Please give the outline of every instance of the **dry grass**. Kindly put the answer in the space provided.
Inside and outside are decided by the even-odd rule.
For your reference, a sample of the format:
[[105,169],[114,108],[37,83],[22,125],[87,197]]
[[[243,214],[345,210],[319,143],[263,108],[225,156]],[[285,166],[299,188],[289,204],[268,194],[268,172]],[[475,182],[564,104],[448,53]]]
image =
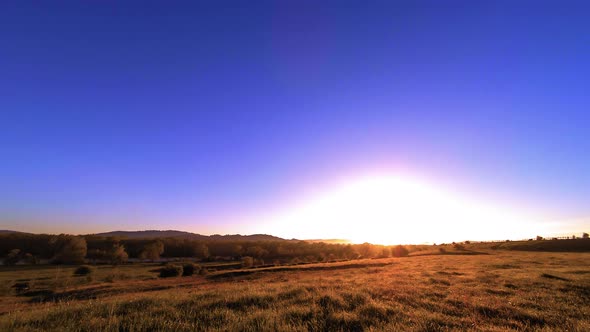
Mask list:
[[[125,267],[128,277],[109,282],[102,280],[101,273],[108,274],[108,268],[98,272],[95,280],[56,288],[50,296],[17,296],[5,294],[1,299],[0,331],[48,330],[91,331],[136,331],[159,330],[192,331],[381,331],[434,331],[457,330],[492,331],[519,330],[547,330],[590,331],[590,253],[541,253],[493,252],[489,255],[435,255],[272,268],[216,272],[206,277],[198,276],[185,278],[153,279],[148,267]],[[5,285],[14,272],[2,271],[0,279]],[[44,275],[31,270],[26,275]]]

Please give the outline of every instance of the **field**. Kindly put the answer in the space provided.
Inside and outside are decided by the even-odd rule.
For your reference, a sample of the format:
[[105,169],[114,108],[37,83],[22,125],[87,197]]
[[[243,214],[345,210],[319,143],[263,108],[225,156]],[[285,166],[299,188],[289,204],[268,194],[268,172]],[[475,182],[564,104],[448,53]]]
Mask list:
[[[520,330],[563,331],[590,331],[590,253],[523,252],[492,250],[479,254],[429,254],[399,258],[376,259],[251,269],[220,270],[204,275],[160,279],[153,271],[157,265],[100,266],[89,276],[73,276],[74,267],[38,266],[0,267],[0,331],[48,330],[71,331],[142,331],[163,330],[186,331],[382,331],[434,331],[457,330],[490,331]],[[10,286],[19,281],[29,281],[31,289],[18,296]]]

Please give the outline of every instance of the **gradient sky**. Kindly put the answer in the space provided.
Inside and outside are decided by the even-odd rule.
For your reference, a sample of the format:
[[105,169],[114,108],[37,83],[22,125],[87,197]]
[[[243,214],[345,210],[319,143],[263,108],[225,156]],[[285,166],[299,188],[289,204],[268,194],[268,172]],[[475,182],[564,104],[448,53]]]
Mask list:
[[[256,216],[281,210],[317,192],[366,174],[406,174],[479,201],[533,213],[543,222],[557,223],[556,231],[575,232],[590,225],[590,7],[586,1],[337,1],[330,2],[192,1],[21,1],[0,2],[0,229],[58,233],[79,233],[126,229],[181,229],[205,234],[266,232],[255,223]],[[279,236],[297,237],[303,234],[295,232]]]

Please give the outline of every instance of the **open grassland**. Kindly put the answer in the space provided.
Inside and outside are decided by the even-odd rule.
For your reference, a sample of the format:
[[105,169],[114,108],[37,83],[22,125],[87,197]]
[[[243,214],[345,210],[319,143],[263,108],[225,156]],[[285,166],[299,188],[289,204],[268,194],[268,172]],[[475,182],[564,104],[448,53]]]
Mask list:
[[[42,330],[77,331],[135,331],[158,330],[191,331],[360,331],[365,330],[418,331],[471,330],[477,331],[536,330],[590,331],[590,253],[554,253],[490,251],[489,254],[452,255],[428,255],[256,269],[222,270],[199,276],[157,279],[153,265],[99,266],[89,277],[73,277],[73,268],[49,266],[41,267],[3,267],[0,271],[0,281],[4,288],[0,303],[0,331]],[[7,286],[22,280],[31,280],[30,291],[18,296]]]

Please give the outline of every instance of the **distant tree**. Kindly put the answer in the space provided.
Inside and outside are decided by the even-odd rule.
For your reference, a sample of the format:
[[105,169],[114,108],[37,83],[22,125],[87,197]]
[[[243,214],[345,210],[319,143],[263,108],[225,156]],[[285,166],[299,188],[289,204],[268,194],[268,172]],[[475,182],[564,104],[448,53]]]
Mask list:
[[576,236],[574,235],[572,235],[571,239],[576,239]]
[[235,257],[239,257],[243,255],[244,250],[242,246],[242,245],[237,244],[232,247],[232,255]]
[[536,240],[539,241],[543,240],[543,237],[541,236],[536,236]]
[[247,268],[252,267],[254,263],[254,259],[252,257],[248,256],[244,256],[243,258],[242,256],[242,267]]
[[465,250],[465,246],[459,243],[453,243],[453,247],[457,250]]
[[193,248],[193,256],[197,258],[203,259],[207,259],[210,255],[209,251],[208,246],[202,243],[197,243]]
[[123,245],[118,244],[114,244],[112,248],[110,250],[108,254],[108,257],[111,263],[111,264],[115,265],[120,264],[127,262],[128,258],[128,255]]
[[84,259],[87,253],[87,245],[86,241],[83,237],[75,236],[60,236],[56,242],[58,249],[53,261],[58,264],[79,264],[84,262]]
[[362,258],[369,258],[376,257],[378,254],[377,248],[373,245],[365,242],[365,243],[358,245],[357,249]]
[[252,246],[247,248],[246,250],[246,254],[253,257],[257,258],[261,258],[266,256],[269,252],[265,249],[260,246],[256,245],[257,246]]
[[356,249],[356,248],[349,244],[348,244],[344,246],[341,251],[340,256],[345,259],[354,259],[358,258],[359,254],[359,253]]
[[164,246],[162,242],[160,241],[155,241],[145,245],[141,253],[140,254],[140,259],[147,259],[153,261],[154,261],[160,258],[160,256],[164,251]]
[[19,249],[12,249],[4,259],[4,265],[15,265],[20,261],[21,257],[21,250]]
[[24,259],[28,264],[35,265],[39,263],[39,258],[29,253],[27,253],[24,255]]
[[588,233],[584,232],[582,236],[583,239],[589,239],[590,238]]
[[397,257],[403,257],[408,256],[409,252],[406,247],[405,247],[401,245],[397,245],[391,249],[392,256]]
[[381,251],[380,257],[382,258],[386,258],[391,257],[391,249],[388,247],[383,247]]

